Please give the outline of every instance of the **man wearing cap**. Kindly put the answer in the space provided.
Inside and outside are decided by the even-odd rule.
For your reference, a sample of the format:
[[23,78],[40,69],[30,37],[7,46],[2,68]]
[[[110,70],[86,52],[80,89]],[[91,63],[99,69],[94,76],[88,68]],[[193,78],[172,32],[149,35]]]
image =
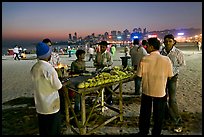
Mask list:
[[[102,41],[99,43],[98,44],[100,47],[100,52],[97,52],[94,62],[94,66],[96,67],[96,70],[103,69],[105,67],[110,67],[113,63],[111,53],[107,51],[107,45],[108,45],[110,44],[106,42],[108,41]],[[112,105],[113,101],[112,103],[112,93],[106,88],[105,87],[106,102],[107,104]],[[112,89],[112,86],[109,87]]]
[[58,75],[56,71],[53,66],[49,63],[47,62],[50,60],[51,56],[51,50],[49,46],[46,44],[42,42],[38,43],[36,47],[37,61],[33,66],[30,71],[32,80],[34,84],[35,89],[34,92],[34,97],[36,110],[38,115],[39,131],[40,135],[59,135],[60,133],[60,112],[59,114],[60,108],[60,100],[58,90],[62,88],[62,86],[63,86],[58,77]]

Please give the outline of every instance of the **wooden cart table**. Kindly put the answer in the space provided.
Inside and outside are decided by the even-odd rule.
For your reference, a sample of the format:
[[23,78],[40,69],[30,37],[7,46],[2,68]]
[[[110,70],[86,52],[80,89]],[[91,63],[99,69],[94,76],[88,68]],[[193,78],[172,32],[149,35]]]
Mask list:
[[[99,86],[86,88],[81,89],[77,88],[77,85],[81,82],[89,78],[93,77],[95,76],[79,76],[74,78],[70,78],[67,82],[68,92],[63,92],[64,94],[63,93],[65,100],[65,105],[66,123],[67,127],[71,127],[72,131],[78,134],[84,135],[88,135],[91,134],[100,128],[119,117],[120,121],[123,121],[123,107],[122,88],[122,84],[134,80],[134,76],[115,82],[107,83]],[[104,106],[105,106],[114,111],[118,113],[117,114],[109,119],[105,121],[101,124],[96,126],[89,130],[87,129],[87,125],[91,117],[94,110],[94,109],[99,106],[100,106],[101,110],[101,112],[104,112]],[[80,123],[74,111],[71,100],[70,99],[68,94],[69,90],[71,90],[78,94],[80,94],[81,98],[81,120]],[[119,100],[119,103],[118,108],[116,108],[105,103],[104,102],[103,92],[105,87],[110,91],[111,91],[114,96]],[[91,94],[95,95],[95,100],[92,107],[91,106],[90,111],[87,115],[86,108],[86,96],[88,96]],[[72,125],[70,123],[70,116],[69,111],[71,110],[73,116],[76,123],[77,129]],[[97,101],[101,96],[101,101],[99,104]],[[113,86],[114,88],[113,90],[109,88],[109,86]],[[119,87],[119,94],[115,92]]]

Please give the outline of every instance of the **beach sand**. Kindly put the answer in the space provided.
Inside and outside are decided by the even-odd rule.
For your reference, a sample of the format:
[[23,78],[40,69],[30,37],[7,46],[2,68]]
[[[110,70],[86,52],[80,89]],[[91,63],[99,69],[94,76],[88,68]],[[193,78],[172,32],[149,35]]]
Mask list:
[[[2,56],[2,135],[34,135],[38,134],[37,123],[35,108],[33,102],[33,92],[34,88],[31,81],[30,72],[31,67],[35,64],[36,61],[34,53],[30,55],[27,55],[27,59],[18,61],[13,60],[12,56]],[[183,132],[179,133],[174,133],[172,130],[170,125],[166,127],[162,132],[162,134],[167,135],[202,135],[202,69],[202,51],[197,51],[197,47],[183,47],[179,48],[184,52],[186,61],[186,66],[180,69],[178,84],[177,97],[178,106],[182,117],[184,121],[183,124]],[[96,134],[105,134],[128,135],[133,134],[138,132],[138,120],[140,104],[140,98],[135,96],[128,96],[124,98],[124,119],[127,119],[126,123],[121,126],[115,124],[109,124],[95,133]],[[133,81],[123,84],[123,92],[132,95],[134,92]],[[67,55],[60,55],[62,63],[70,66],[71,62],[76,58],[74,54],[70,59]],[[120,57],[125,55],[117,51],[116,55],[114,58],[114,65],[122,65]],[[93,62],[86,62],[87,69],[91,71],[93,70]],[[64,130],[64,134],[75,134],[68,130]],[[111,110],[107,110],[107,115],[112,114]],[[88,55],[86,59],[88,61]]]

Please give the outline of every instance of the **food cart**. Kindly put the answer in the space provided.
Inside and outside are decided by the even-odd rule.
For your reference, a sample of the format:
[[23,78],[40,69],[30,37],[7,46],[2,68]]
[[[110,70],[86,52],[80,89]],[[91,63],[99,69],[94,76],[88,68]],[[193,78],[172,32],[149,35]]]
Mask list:
[[[79,84],[92,78],[97,77],[97,74],[93,74],[91,75],[82,75],[75,77],[64,78],[61,82],[67,82],[67,84],[68,92],[64,92],[65,104],[66,125],[71,128],[72,131],[77,134],[84,135],[89,135],[93,133],[98,129],[118,118],[122,123],[123,119],[123,107],[122,88],[122,84],[126,82],[130,82],[130,81],[134,80],[135,75],[132,75],[132,74],[127,77],[118,79],[119,80],[116,79],[113,81],[106,79],[106,82],[93,86],[87,86],[84,83],[84,87],[79,87]],[[89,126],[88,125],[92,116],[93,115],[95,110],[102,113],[104,113],[104,107],[107,107],[112,110],[116,112],[116,115],[113,116],[102,123],[98,125],[94,125],[94,127],[88,128]],[[81,96],[81,118],[80,116],[81,122],[78,118],[74,111],[73,105],[71,100],[69,96],[69,90],[73,90],[76,94],[80,94]],[[113,96],[120,101],[119,102],[118,107],[114,107],[104,103],[104,88],[108,88],[109,89],[108,90],[112,92]],[[95,99],[94,100],[93,105],[86,106],[86,97],[91,95],[93,95]],[[76,124],[75,128],[70,122],[71,117],[70,114],[73,114],[72,118],[73,118]],[[118,89],[119,89],[119,93],[114,92]],[[108,87],[113,86],[113,90]],[[100,102],[98,102],[99,98],[101,98]],[[98,110],[95,109],[101,108]]]

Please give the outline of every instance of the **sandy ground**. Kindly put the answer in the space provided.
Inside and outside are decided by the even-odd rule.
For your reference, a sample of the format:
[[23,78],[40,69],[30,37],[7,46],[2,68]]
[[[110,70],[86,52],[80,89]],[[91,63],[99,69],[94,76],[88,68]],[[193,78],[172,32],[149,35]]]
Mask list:
[[[36,61],[35,54],[27,55],[27,60],[23,60],[17,61],[13,60],[12,56],[2,56],[2,132],[3,135],[19,134],[23,135],[27,134],[28,135],[38,134],[36,119],[35,109],[32,103],[33,92],[34,88],[31,81],[30,74],[30,70]],[[202,135],[202,69],[202,51],[197,51],[197,47],[188,47],[179,47],[184,52],[186,61],[186,66],[180,69],[180,73],[178,82],[178,86],[177,97],[179,109],[182,117],[184,121],[183,124],[184,129],[182,133],[174,133],[168,124],[161,133],[167,135]],[[124,116],[125,122],[121,125],[116,123],[114,124],[109,124],[95,133],[96,134],[105,134],[128,135],[133,134],[138,132],[138,120],[140,104],[140,97],[133,96],[134,90],[134,85],[133,81],[128,83],[123,84],[124,100]],[[66,54],[61,57],[61,63],[70,65],[75,58],[74,54],[70,59]],[[114,65],[121,65],[120,56],[125,56],[119,50],[114,58]],[[88,66],[88,70],[93,70],[93,62],[88,62],[87,60],[86,65]],[[64,130],[64,134],[74,134],[69,130]],[[107,115],[112,115],[111,111],[106,109]],[[88,60],[88,57],[85,59]],[[24,112],[24,115],[21,113]]]

